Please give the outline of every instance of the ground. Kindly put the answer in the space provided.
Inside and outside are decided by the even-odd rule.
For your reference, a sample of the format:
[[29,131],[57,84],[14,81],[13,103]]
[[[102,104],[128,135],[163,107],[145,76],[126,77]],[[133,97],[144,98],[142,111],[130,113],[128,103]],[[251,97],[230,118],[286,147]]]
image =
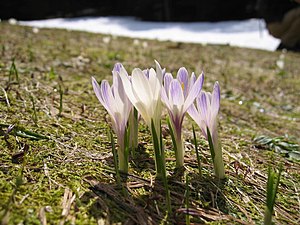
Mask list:
[[[300,209],[300,164],[299,160],[300,106],[300,54],[288,52],[273,52],[216,45],[206,45],[139,40],[81,32],[50,29],[35,30],[2,22],[0,26],[0,87],[0,150],[0,219],[3,224],[112,224],[116,223],[133,224],[187,223],[186,205],[188,201],[191,224],[262,224],[265,209],[267,172],[270,166],[276,171],[282,163],[283,169],[275,207],[274,220],[275,224],[298,224]],[[154,67],[155,59],[173,75],[183,65],[191,72],[195,71],[198,76],[203,70],[205,74],[204,90],[211,91],[215,80],[219,81],[221,89],[221,107],[219,115],[219,131],[223,148],[226,173],[226,181],[220,182],[215,179],[207,143],[196,124],[187,116],[184,122],[184,133],[186,153],[184,170],[176,170],[170,135],[165,121],[166,111],[162,122],[167,163],[169,186],[171,193],[172,211],[167,218],[164,189],[160,181],[155,179],[153,155],[150,132],[142,120],[139,126],[139,149],[130,159],[130,169],[126,180],[123,176],[121,186],[116,183],[111,146],[108,131],[110,126],[109,117],[96,98],[91,83],[92,74],[99,81],[106,79],[111,82],[113,64],[120,61],[129,72],[135,67],[145,68]],[[202,178],[199,174],[193,141],[192,124],[196,128],[202,164]],[[265,136],[261,141],[256,139],[260,136]]]

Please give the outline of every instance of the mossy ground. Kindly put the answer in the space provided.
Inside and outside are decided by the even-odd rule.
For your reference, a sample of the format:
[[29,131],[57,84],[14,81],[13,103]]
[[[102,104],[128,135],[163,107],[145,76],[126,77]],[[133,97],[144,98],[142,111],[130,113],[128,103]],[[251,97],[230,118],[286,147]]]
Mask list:
[[[269,165],[277,170],[281,162],[284,166],[275,207],[274,223],[279,224],[298,224],[300,212],[300,163],[266,149],[257,148],[253,141],[254,136],[263,135],[271,137],[283,136],[294,143],[300,143],[300,106],[300,54],[262,51],[225,46],[188,44],[142,40],[138,43],[132,39],[80,32],[50,29],[42,29],[35,34],[30,27],[13,26],[2,22],[0,26],[0,124],[15,125],[51,138],[37,141],[12,135],[6,135],[7,127],[2,126],[0,142],[0,218],[3,224],[107,224],[117,223],[132,224],[157,224],[165,222],[185,224],[185,175],[189,175],[189,201],[191,222],[217,224],[262,224],[265,204],[267,173]],[[163,186],[155,178],[153,155],[149,131],[141,121],[139,136],[139,148],[134,159],[130,160],[129,175],[122,188],[117,185],[114,176],[113,161],[109,139],[107,134],[109,117],[93,93],[90,77],[94,75],[97,80],[107,79],[111,82],[111,71],[115,62],[121,62],[129,72],[135,67],[154,67],[154,58],[174,74],[182,65],[199,75],[202,69],[205,73],[204,90],[211,91],[214,81],[219,80],[222,96],[220,115],[220,132],[224,152],[227,180],[223,183],[214,180],[208,146],[197,127],[197,134],[202,157],[203,177],[199,177],[191,129],[193,122],[187,117],[184,123],[184,135],[186,147],[185,171],[174,171],[175,162],[169,133],[164,120],[163,129],[173,213],[165,220],[165,196]],[[285,66],[281,70],[276,63],[283,53]],[[12,66],[13,60],[18,72],[19,82]],[[60,89],[62,93],[62,109],[60,113]]]

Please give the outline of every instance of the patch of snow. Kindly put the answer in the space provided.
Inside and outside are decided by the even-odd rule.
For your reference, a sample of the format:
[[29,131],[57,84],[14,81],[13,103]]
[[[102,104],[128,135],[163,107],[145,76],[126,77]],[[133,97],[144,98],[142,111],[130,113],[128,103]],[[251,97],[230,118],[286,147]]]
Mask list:
[[155,39],[163,41],[167,40],[177,42],[183,42],[209,44],[227,44],[233,46],[268,50],[274,52],[280,41],[269,34],[266,28],[264,20],[258,19],[252,19],[240,21],[210,22],[153,22],[141,21],[131,17],[82,17],[80,18],[73,18],[61,19],[63,18],[31,21],[20,21],[19,24],[29,26],[44,28],[59,28],[73,30],[77,30],[98,33],[136,38]]

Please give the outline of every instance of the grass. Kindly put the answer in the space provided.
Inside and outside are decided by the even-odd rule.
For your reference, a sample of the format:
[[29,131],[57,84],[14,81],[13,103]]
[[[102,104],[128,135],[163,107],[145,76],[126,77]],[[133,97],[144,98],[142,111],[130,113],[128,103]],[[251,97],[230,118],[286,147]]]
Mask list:
[[[101,224],[126,223],[149,224],[171,223],[185,224],[187,217],[191,224],[251,224],[262,223],[265,208],[268,167],[278,168],[280,164],[284,165],[275,205],[273,219],[276,224],[298,224],[300,209],[300,177],[299,173],[300,163],[268,148],[255,145],[253,138],[262,135],[272,138],[283,137],[290,143],[299,144],[300,55],[293,53],[271,52],[215,45],[203,45],[153,41],[145,40],[149,46],[136,45],[132,39],[111,36],[108,44],[103,41],[104,35],[52,29],[42,29],[35,34],[30,27],[12,26],[2,21],[0,25],[0,124],[15,125],[21,129],[49,137],[49,140],[35,140],[18,136],[8,132],[8,126],[1,126],[0,135],[0,218],[3,224]],[[182,65],[199,75],[203,69],[205,73],[204,90],[211,91],[214,82],[218,80],[221,87],[220,135],[222,142],[227,180],[221,183],[213,179],[213,170],[208,145],[201,135],[198,127],[188,117],[184,122],[184,135],[186,147],[185,171],[175,171],[175,157],[167,124],[163,120],[163,130],[172,207],[173,213],[165,219],[165,196],[163,184],[156,180],[150,132],[142,122],[139,128],[139,148],[130,164],[128,180],[121,188],[116,182],[110,140],[108,136],[109,117],[94,95],[90,78],[93,74],[99,82],[102,78],[111,81],[111,71],[115,62],[121,62],[129,72],[135,67],[145,68],[154,66],[154,58],[174,74]],[[202,172],[200,179],[192,131],[192,124],[196,129]],[[285,69],[277,68],[276,63],[281,54],[285,54]],[[185,177],[189,177],[187,198]]]

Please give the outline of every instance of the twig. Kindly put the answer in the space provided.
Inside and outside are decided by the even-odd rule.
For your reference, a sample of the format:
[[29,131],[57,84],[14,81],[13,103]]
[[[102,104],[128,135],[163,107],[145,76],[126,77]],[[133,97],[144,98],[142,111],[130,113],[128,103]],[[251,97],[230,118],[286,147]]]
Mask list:
[[7,106],[10,107],[10,103],[8,98],[7,93],[4,88],[1,88],[4,94]]

